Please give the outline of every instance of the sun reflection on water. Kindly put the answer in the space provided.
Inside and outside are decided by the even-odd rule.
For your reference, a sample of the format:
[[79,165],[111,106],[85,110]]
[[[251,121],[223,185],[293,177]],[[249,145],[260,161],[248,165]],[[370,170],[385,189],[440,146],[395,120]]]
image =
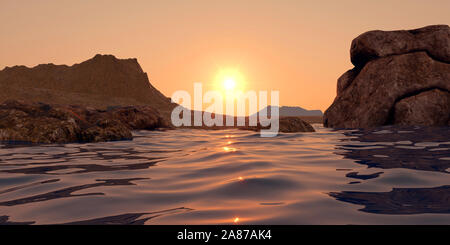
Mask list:
[[223,147],[223,150],[226,152],[234,152],[238,150],[236,148],[228,147]]

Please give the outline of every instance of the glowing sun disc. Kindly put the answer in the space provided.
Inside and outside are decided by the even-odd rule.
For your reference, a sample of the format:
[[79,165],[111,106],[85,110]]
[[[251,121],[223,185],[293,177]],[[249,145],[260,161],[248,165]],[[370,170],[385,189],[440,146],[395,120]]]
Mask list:
[[236,81],[232,78],[226,78],[223,83],[224,88],[227,90],[233,90],[236,86]]
[[227,68],[219,70],[214,80],[214,90],[217,91],[221,92],[223,96],[232,96],[237,94],[240,92],[245,90],[245,83],[246,85],[245,79],[243,75],[238,69]]

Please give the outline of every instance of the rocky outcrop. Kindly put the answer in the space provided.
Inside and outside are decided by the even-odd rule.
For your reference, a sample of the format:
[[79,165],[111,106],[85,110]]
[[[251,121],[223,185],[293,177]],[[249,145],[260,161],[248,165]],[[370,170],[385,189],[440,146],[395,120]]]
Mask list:
[[115,120],[119,121],[128,128],[132,130],[152,130],[158,128],[170,128],[171,124],[163,117],[160,114],[160,113],[150,106],[135,106],[117,107],[111,108],[107,110],[99,110],[92,108],[87,108],[80,106],[70,106],[67,108],[76,113],[85,119],[93,123],[98,121],[105,120]]
[[385,32],[381,31],[374,31],[365,33],[353,40],[351,50],[351,59],[356,67],[347,72],[338,79],[337,96],[332,104],[324,114],[324,125],[328,127],[343,128],[365,128],[391,124],[437,126],[450,125],[449,117],[450,113],[449,99],[450,93],[450,29],[447,25],[425,27],[418,30]]
[[150,107],[121,107],[108,110],[100,110],[92,108],[79,106],[72,106],[50,105],[42,103],[30,103],[21,101],[9,100],[0,105],[0,141],[17,142],[46,143],[91,142],[132,139],[131,130],[142,129],[153,129],[161,127],[167,127],[168,123],[154,110]]

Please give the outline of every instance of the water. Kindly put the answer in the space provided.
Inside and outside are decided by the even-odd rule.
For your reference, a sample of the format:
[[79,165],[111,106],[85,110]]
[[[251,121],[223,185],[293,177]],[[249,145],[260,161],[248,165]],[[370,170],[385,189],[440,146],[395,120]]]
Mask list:
[[0,223],[45,224],[217,224],[332,224],[450,224],[450,128],[404,128],[386,127],[370,131],[347,130],[335,131],[315,125],[316,133],[281,134],[275,138],[261,138],[258,133],[238,130],[199,130],[143,131],[135,132],[135,140],[100,143],[26,146],[20,145],[0,145]]

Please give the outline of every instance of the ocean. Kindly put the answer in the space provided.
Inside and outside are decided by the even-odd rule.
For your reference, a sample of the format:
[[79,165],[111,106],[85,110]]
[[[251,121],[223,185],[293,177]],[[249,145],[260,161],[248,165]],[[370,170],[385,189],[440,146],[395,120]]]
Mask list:
[[221,130],[184,129],[161,131],[135,131],[133,140],[98,143],[73,144],[29,145],[2,143],[0,147],[0,223],[43,224],[300,224],[450,224],[450,128],[399,127],[389,126],[368,130],[333,130],[314,123],[315,133],[281,133],[275,138],[263,138],[256,132],[233,129]]

